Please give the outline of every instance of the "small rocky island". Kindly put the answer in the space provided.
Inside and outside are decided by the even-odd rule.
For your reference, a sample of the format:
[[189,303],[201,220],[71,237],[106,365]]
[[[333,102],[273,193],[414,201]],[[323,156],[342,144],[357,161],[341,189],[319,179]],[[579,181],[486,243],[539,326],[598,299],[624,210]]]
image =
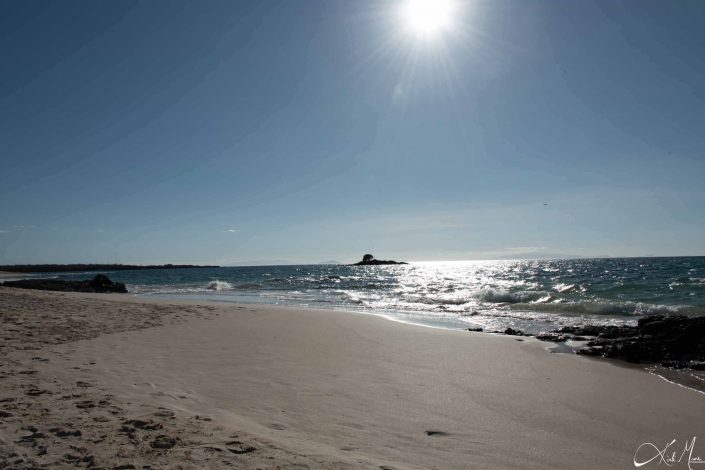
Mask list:
[[102,293],[126,293],[128,292],[124,284],[111,281],[107,276],[100,274],[89,280],[77,281],[54,279],[25,279],[13,281],[6,281],[0,285],[8,287],[28,289],[73,292]]
[[409,263],[403,262],[399,262],[391,260],[376,260],[372,254],[364,254],[362,261],[353,264],[350,266],[374,265],[403,265]]

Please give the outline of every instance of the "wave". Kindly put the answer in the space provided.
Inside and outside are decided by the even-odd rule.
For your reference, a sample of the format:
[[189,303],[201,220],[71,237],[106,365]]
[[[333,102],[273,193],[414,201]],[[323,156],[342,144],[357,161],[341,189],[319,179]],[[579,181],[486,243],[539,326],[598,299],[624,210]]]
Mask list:
[[482,301],[490,303],[510,303],[514,304],[519,303],[526,303],[534,301],[537,301],[546,295],[545,293],[539,292],[522,291],[514,292],[506,290],[489,288],[479,290],[475,294],[475,298]]
[[229,290],[233,289],[233,285],[230,283],[225,281],[215,280],[210,282],[206,285],[206,290],[217,291]]
[[558,283],[560,284],[556,284],[553,288],[556,292],[562,293],[567,292],[575,288],[576,284],[568,284]]
[[367,303],[359,296],[352,292],[346,291],[337,291],[338,293],[342,295],[343,299],[354,304],[362,305],[366,305]]
[[463,305],[468,303],[473,299],[468,297],[460,296],[436,295],[415,294],[409,293],[402,293],[400,297],[403,302],[407,302],[424,304],[435,305]]
[[676,314],[691,315],[696,315],[705,313],[705,309],[687,305],[671,305],[651,304],[639,302],[578,301],[573,302],[553,303],[547,304],[525,303],[512,304],[511,308],[519,310],[531,310],[554,313],[599,315],[610,316],[637,316],[660,315],[672,315]]
[[241,284],[238,284],[232,287],[236,289],[247,290],[252,290],[261,289],[263,288],[262,284],[256,283],[245,283]]

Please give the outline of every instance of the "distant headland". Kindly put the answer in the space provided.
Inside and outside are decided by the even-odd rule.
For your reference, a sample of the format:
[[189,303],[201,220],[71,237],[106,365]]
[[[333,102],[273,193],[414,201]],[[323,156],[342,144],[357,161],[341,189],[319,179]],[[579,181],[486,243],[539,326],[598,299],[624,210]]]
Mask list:
[[178,265],[169,264],[161,265],[135,265],[113,264],[32,264],[28,265],[0,265],[0,271],[8,272],[23,273],[58,272],[87,272],[110,271],[137,270],[181,269],[204,268],[217,268],[221,266]]
[[352,264],[352,266],[371,265],[402,265],[409,264],[405,262],[401,262],[390,260],[379,260],[375,259],[373,255],[369,254],[364,254],[362,261]]

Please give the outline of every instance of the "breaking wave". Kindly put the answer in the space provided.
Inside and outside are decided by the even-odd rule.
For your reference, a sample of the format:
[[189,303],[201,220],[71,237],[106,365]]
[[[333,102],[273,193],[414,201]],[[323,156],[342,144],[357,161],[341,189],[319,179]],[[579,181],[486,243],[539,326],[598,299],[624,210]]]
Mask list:
[[490,288],[486,288],[479,291],[474,296],[479,300],[490,303],[525,303],[538,300],[545,296],[545,294],[540,292],[533,292],[527,291],[513,292],[505,290]]
[[677,314],[690,315],[705,314],[705,309],[691,306],[681,305],[663,305],[638,302],[619,302],[597,301],[577,301],[575,302],[567,302],[544,304],[537,305],[529,303],[512,305],[511,308],[519,310],[532,310],[546,312],[570,314],[580,314],[614,316],[637,316],[660,315],[672,315]]
[[234,286],[230,283],[225,281],[215,280],[210,282],[209,282],[206,287],[207,290],[215,291],[232,290]]

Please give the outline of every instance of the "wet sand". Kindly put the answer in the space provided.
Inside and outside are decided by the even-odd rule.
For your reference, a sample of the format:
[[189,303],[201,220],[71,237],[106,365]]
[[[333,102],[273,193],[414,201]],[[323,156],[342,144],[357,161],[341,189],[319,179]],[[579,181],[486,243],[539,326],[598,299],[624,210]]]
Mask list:
[[12,272],[0,271],[0,282],[2,282],[6,280],[15,279],[19,279],[28,277],[32,277],[28,274],[24,273],[16,273]]
[[147,301],[126,295],[70,294],[0,288],[0,358],[0,460],[13,468],[42,467],[167,468],[632,468],[635,451],[644,441],[664,445],[675,438],[679,447],[702,431],[705,418],[704,395],[667,382],[638,368],[566,354],[550,354],[545,344],[535,340],[406,325],[365,314],[259,306]]

